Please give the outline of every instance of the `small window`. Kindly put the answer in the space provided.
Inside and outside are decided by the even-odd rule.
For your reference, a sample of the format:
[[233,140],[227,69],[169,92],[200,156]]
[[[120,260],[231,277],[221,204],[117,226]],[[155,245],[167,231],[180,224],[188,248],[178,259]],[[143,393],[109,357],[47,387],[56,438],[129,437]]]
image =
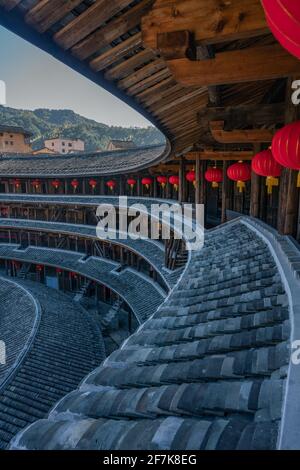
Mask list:
[[12,142],[11,140],[10,145],[13,146],[13,141]]
[[3,133],[0,133],[0,136],[3,137]]
[[65,153],[65,149],[62,149],[62,153]]
[[52,142],[52,146],[54,147],[54,142]]
[[65,142],[62,142],[62,146],[65,146]]
[[13,135],[10,135],[10,138],[13,138]]
[[5,141],[5,145],[9,145],[9,142],[7,141]]
[[71,147],[72,147],[72,143],[69,143],[68,146]]

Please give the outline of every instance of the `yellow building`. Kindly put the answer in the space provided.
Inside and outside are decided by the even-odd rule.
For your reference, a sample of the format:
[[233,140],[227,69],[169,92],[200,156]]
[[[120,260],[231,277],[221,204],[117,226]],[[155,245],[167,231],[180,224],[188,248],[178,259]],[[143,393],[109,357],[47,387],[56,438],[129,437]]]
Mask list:
[[32,151],[30,140],[31,134],[23,129],[24,128],[19,127],[0,125],[0,153],[31,153]]

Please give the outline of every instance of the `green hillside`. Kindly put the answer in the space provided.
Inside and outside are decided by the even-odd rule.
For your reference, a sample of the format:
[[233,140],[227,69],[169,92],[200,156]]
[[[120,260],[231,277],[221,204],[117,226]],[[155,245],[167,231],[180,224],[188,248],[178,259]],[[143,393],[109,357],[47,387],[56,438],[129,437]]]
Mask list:
[[91,151],[104,149],[110,139],[127,139],[132,138],[137,146],[160,144],[164,142],[164,137],[155,127],[139,128],[131,127],[127,128],[114,126],[109,126],[81,116],[70,110],[60,110],[38,109],[33,111],[23,110],[0,106],[0,124],[5,125],[20,126],[33,133],[33,140],[32,145],[34,149],[42,147],[45,139],[59,136],[73,139],[78,138],[85,141],[87,151]]

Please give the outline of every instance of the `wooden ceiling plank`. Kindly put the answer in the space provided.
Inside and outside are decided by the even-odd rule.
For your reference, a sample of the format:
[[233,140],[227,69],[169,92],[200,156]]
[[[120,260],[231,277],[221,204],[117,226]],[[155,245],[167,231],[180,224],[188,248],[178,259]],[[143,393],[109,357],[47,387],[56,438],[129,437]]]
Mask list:
[[170,76],[170,72],[166,67],[158,72],[142,81],[137,83],[126,90],[126,93],[131,96],[136,94],[148,88],[148,87],[156,84],[168,77]]
[[184,86],[210,86],[255,81],[266,80],[276,78],[286,77],[300,73],[300,61],[296,58],[286,52],[279,44],[269,46],[248,48],[216,54],[215,58],[202,61],[191,61],[187,59],[181,59],[166,61],[175,79]]
[[207,94],[203,89],[199,89],[191,92],[190,93],[186,93],[180,96],[176,99],[175,97],[171,98],[170,102],[165,104],[162,103],[160,107],[159,106],[157,110],[154,111],[159,114],[160,114],[173,108],[177,106],[182,106],[186,101],[193,100],[197,97],[204,95],[206,95],[206,99],[204,99],[203,104],[203,106],[207,105],[208,100],[207,99]]
[[163,59],[157,59],[151,63],[135,72],[123,79],[118,82],[118,86],[123,89],[126,89],[142,81],[160,71],[164,69],[168,71],[169,74],[169,72],[167,68]]
[[42,0],[29,10],[25,16],[25,21],[29,24],[34,26],[39,32],[43,33],[69,13],[77,6],[83,1],[81,0],[68,0],[64,1],[60,0]]
[[10,11],[20,4],[22,0],[0,0],[0,6],[4,7],[7,11]]
[[269,32],[262,6],[260,0],[238,0],[222,2],[214,0],[169,0],[165,2],[157,0],[148,15],[144,17],[142,23],[143,39],[145,44],[154,49],[158,49],[157,36],[160,33],[169,33],[186,30],[192,32],[196,41],[208,44],[235,40],[248,37],[254,37]]
[[102,54],[92,60],[89,65],[94,71],[98,72],[110,66],[127,55],[133,52],[142,45],[142,38],[141,33],[137,33],[127,39],[116,46],[111,48]]
[[113,67],[105,73],[105,78],[108,80],[119,80],[124,78],[134,73],[136,68],[141,66],[146,63],[156,58],[155,57],[153,51],[149,49],[147,49],[133,55],[130,59],[124,61]]
[[[141,17],[150,9],[153,0],[144,0],[132,8],[122,15],[114,19],[106,25],[98,29],[80,42],[75,45],[71,50],[74,55],[81,60],[85,60],[100,49],[108,45],[118,38],[125,34],[132,29],[140,25]],[[107,0],[105,0],[106,4]]]
[[146,100],[150,97],[150,99],[155,96],[156,97],[159,92],[163,90],[169,89],[169,87],[174,85],[176,83],[173,77],[170,76],[158,83],[152,86],[150,86],[145,90],[137,94],[136,94],[135,98],[141,101]]
[[95,0],[97,1],[86,10],[54,35],[54,40],[65,50],[69,49],[97,29],[131,3],[131,0]]

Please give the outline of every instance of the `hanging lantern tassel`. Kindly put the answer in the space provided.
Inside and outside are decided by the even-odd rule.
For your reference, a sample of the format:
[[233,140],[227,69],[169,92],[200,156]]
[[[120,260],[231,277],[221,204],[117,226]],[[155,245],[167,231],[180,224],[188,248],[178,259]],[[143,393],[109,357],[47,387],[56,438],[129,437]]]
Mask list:
[[267,192],[270,196],[272,193],[273,186],[277,186],[279,185],[279,181],[278,178],[272,177],[273,176],[268,176],[266,179]]
[[300,171],[298,172],[297,183],[297,188],[300,188]]
[[218,182],[212,182],[212,188],[218,188],[219,186]]
[[244,191],[245,187],[246,186],[244,181],[237,181],[237,187],[239,191],[239,193],[242,193]]

